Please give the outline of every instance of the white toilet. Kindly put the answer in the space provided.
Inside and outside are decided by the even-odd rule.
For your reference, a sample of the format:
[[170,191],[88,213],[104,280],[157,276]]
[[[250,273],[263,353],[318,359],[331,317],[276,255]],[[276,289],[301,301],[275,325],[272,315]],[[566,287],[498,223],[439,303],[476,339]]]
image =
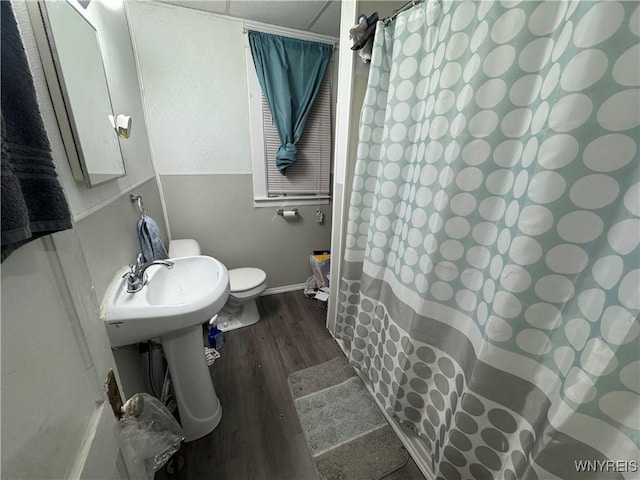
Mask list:
[[[260,317],[256,303],[256,299],[264,292],[267,286],[266,274],[262,269],[247,267],[229,270],[230,292],[227,302],[218,316],[216,323],[218,330],[227,331],[255,324],[259,321]],[[201,250],[198,242],[192,239],[170,240],[168,253],[171,258],[188,256],[201,255]]]

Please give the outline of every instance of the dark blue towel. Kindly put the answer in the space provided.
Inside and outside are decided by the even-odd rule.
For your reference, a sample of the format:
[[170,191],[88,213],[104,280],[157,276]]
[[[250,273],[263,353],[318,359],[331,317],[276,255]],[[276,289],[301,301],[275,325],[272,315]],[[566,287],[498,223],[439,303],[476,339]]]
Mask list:
[[150,216],[145,216],[141,219],[140,219],[137,226],[139,239],[142,253],[145,262],[168,259],[167,251],[164,246],[162,237],[157,223]]
[[0,0],[1,36],[2,40],[1,57],[1,115],[2,119],[1,154],[1,256],[2,262],[16,248],[36,238],[72,227],[68,205],[56,173],[49,144],[40,113],[30,70],[10,2]]

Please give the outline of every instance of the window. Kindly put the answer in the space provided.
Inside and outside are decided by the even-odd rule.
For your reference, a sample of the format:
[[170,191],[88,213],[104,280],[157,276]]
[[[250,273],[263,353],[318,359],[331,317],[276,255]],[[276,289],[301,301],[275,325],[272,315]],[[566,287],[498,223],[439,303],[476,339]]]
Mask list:
[[297,146],[298,154],[296,163],[287,169],[287,175],[282,175],[275,166],[275,157],[280,141],[276,128],[272,120],[268,105],[261,90],[254,67],[250,49],[247,42],[246,48],[250,109],[250,124],[254,195],[254,206],[270,206],[274,204],[280,204],[285,200],[294,200],[297,205],[327,203],[330,198],[331,180],[331,171],[333,154],[331,102],[331,83],[332,61],[329,66],[319,93],[315,101],[303,134]]

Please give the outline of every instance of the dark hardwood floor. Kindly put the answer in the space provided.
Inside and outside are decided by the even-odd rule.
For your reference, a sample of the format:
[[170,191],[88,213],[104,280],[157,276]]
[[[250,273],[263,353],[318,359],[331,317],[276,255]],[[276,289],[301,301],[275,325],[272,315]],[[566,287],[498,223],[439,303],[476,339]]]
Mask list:
[[[301,291],[282,294],[262,297],[257,301],[262,318],[257,324],[226,333],[220,359],[211,367],[212,379],[223,409],[222,421],[212,433],[198,440],[185,444],[179,453],[185,460],[184,468],[171,476],[163,468],[155,477],[159,479],[275,479],[315,479],[314,469],[299,426],[288,387],[287,378],[292,372],[324,362],[343,354],[325,327],[326,311],[314,300],[305,298]],[[420,479],[424,478],[411,458],[406,466],[388,476],[388,480]]]

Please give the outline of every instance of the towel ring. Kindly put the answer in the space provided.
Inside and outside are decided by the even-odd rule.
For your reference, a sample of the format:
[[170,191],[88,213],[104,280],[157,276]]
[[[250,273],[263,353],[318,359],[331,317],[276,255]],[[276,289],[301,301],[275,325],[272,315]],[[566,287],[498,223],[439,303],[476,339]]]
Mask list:
[[132,203],[137,203],[137,206],[141,219],[143,219],[146,217],[146,213],[142,199],[142,197],[138,195],[133,194],[129,194]]

